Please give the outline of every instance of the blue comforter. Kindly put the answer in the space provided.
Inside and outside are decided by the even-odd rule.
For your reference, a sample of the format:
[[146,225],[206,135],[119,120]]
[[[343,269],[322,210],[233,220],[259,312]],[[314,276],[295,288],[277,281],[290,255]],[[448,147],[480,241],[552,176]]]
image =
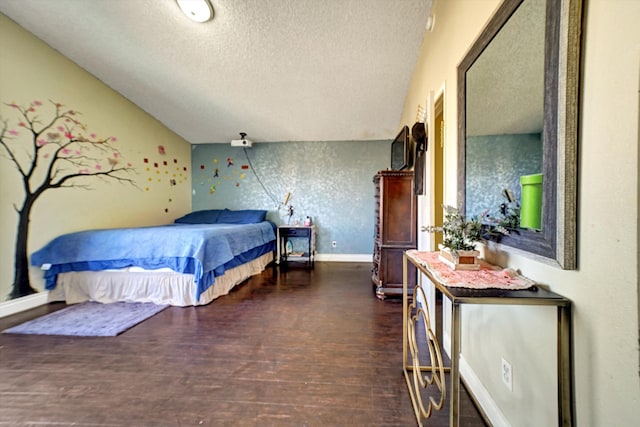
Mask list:
[[45,275],[46,289],[53,289],[56,284],[57,275],[64,272],[77,271],[114,269],[137,266],[147,269],[155,269],[168,267],[179,273],[193,274],[198,291],[196,298],[212,284],[216,277],[224,274],[225,270],[246,261],[247,255],[262,250],[262,253],[275,248],[275,235],[274,226],[269,220],[260,223],[250,224],[172,224],[163,226],[83,231],[59,236],[38,251],[32,254],[31,265],[44,267]]

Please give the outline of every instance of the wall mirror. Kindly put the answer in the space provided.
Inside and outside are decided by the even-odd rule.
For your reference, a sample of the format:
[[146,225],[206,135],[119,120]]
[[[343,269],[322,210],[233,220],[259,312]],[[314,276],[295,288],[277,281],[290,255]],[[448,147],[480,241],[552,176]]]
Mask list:
[[543,261],[568,269],[576,269],[576,197],[579,63],[582,8],[581,0],[504,0],[458,66],[458,207],[469,217],[484,214],[487,222],[511,223],[509,235],[497,237],[499,244],[515,248]]

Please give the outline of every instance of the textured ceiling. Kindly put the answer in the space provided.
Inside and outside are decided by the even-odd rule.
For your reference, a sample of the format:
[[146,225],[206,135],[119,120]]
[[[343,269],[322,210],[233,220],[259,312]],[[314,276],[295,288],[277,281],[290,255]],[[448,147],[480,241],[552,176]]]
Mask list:
[[228,142],[244,130],[253,141],[314,141],[391,139],[396,134],[412,74],[421,45],[432,0],[212,0],[214,19],[204,24],[194,23],[184,16],[174,0],[0,0],[0,11],[136,104],[191,143]]

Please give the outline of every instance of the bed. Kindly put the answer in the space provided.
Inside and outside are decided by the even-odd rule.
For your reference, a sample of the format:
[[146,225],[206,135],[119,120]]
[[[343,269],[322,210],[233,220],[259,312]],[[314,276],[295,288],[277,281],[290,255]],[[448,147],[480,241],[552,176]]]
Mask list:
[[252,275],[262,272],[269,263],[273,261],[276,244],[275,224],[265,219],[267,211],[255,210],[223,210],[194,211],[169,225],[82,231],[58,236],[31,256],[31,264],[44,270],[45,288],[50,291],[50,301],[66,301],[69,305],[89,300],[107,303],[119,301],[136,302],[149,302],[179,306],[204,305],[225,294]]

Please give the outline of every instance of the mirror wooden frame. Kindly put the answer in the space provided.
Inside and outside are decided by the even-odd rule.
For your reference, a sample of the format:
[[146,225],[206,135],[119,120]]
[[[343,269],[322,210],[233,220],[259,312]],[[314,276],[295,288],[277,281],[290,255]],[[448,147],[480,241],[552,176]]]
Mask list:
[[[541,231],[521,230],[500,238],[498,245],[507,246],[541,261],[567,269],[577,269],[576,225],[577,221],[577,166],[580,60],[582,19],[582,0],[547,0],[545,31],[545,78],[543,138],[543,223]],[[458,66],[458,208],[465,213],[466,187],[466,74],[471,67],[524,0],[504,0]]]

